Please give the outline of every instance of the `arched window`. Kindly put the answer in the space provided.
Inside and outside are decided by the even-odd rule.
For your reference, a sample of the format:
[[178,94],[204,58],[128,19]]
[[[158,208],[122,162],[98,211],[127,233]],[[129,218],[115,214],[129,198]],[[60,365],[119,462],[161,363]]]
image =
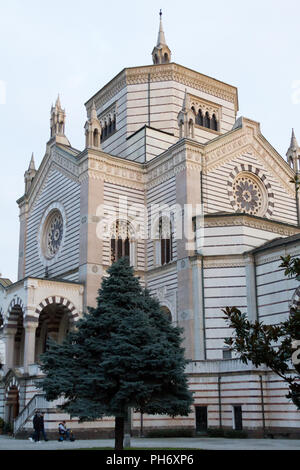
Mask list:
[[180,120],[179,125],[179,136],[180,140],[182,138],[184,133],[183,131],[184,125],[184,121],[182,120]]
[[107,135],[107,126],[106,122],[105,122],[102,128],[101,137],[101,142],[104,141]]
[[158,57],[156,53],[154,56],[154,63],[157,64],[158,64],[159,60],[158,61]]
[[218,124],[215,114],[212,115],[211,124],[211,129],[216,130],[214,131],[218,131]]
[[102,142],[108,138],[115,132],[116,128],[116,116],[114,113],[113,120],[110,116],[107,123],[106,119],[102,128],[101,138],[101,142]]
[[168,63],[169,61],[169,57],[167,53],[165,53],[164,56],[164,63]]
[[198,114],[197,112],[195,123],[198,125],[203,126],[203,116],[202,111],[203,110],[199,109]]
[[160,264],[162,265],[167,264],[173,260],[173,251],[172,228],[171,220],[167,217],[160,217],[159,222],[159,229],[160,251]]
[[204,118],[204,127],[209,128],[211,128],[211,126],[209,114],[210,113],[206,112]]
[[113,232],[111,239],[111,261],[114,262],[118,261],[120,258],[125,257],[131,258],[130,247],[130,243],[129,222],[121,220],[117,220],[114,227]]
[[112,131],[113,133],[116,129],[116,115],[114,115],[112,123]]
[[164,315],[166,315],[170,322],[172,322],[172,315],[168,307],[164,306],[161,306],[161,309]]
[[98,142],[99,136],[99,134],[98,129],[95,129],[93,133],[93,146],[98,147],[99,145],[99,140]]

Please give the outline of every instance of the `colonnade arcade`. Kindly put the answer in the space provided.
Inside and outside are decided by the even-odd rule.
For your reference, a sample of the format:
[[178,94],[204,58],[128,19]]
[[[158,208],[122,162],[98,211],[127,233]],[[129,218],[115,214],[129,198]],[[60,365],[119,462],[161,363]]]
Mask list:
[[17,298],[9,308],[8,314],[3,326],[3,337],[5,345],[5,365],[7,369],[20,368],[24,368],[24,372],[28,372],[28,367],[32,364],[38,364],[40,355],[46,350],[47,339],[50,337],[61,343],[69,331],[73,328],[78,314],[74,305],[68,299],[53,296],[53,297],[44,299],[35,310],[36,316],[26,315],[21,301]]
[[30,365],[39,364],[40,355],[46,350],[46,344],[49,337],[61,343],[69,331],[74,328],[76,320],[81,316],[83,305],[83,295],[84,289],[81,284],[61,281],[44,280],[33,278],[28,278],[4,289],[0,289],[0,341],[2,341],[3,368],[5,374],[12,369],[18,369],[22,373],[30,374]]

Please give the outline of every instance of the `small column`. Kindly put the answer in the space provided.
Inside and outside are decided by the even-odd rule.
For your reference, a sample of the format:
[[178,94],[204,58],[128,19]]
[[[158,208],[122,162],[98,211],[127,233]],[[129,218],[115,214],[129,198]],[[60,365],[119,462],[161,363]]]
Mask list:
[[14,359],[15,353],[14,355],[15,343],[15,335],[18,329],[14,326],[6,325],[3,332],[4,333],[5,349],[5,355],[6,361],[5,366],[7,370],[13,368],[14,364]]
[[255,260],[253,255],[248,253],[245,258],[246,285],[247,291],[247,310],[248,320],[251,322],[255,322],[258,318],[257,300],[256,283],[256,273]]
[[25,330],[25,334],[24,355],[24,372],[28,372],[28,366],[35,363],[35,335],[38,324],[38,321],[31,321],[29,322],[25,322],[24,328]]
[[203,308],[204,304],[203,293],[203,257],[199,255],[194,257],[191,259],[192,275],[193,301],[194,323],[193,327],[194,333],[194,349],[193,360],[204,360],[206,357],[205,330],[205,313]]

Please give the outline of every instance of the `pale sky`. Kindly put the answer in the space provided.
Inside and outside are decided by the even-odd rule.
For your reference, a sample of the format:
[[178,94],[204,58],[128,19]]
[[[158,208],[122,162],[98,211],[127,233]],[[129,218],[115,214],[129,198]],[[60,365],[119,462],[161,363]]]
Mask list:
[[166,40],[172,52],[172,61],[237,87],[239,92],[239,114],[261,123],[262,133],[284,158],[289,145],[292,126],[300,143],[300,51],[299,28],[300,0],[217,0],[209,1],[191,0],[184,2],[180,0],[116,0],[112,1],[92,0],[85,2],[81,0],[0,0],[0,141],[1,145],[0,198],[1,217],[0,272],[13,281],[17,281],[18,244],[19,228],[17,199],[24,194],[24,174],[33,151],[37,167],[42,160],[49,137],[50,108],[59,93],[62,105],[67,114],[66,134],[74,148],[84,149],[85,102],[112,78],[125,67],[152,64],[151,53],[156,42],[159,23],[159,8],[163,13],[163,22]]

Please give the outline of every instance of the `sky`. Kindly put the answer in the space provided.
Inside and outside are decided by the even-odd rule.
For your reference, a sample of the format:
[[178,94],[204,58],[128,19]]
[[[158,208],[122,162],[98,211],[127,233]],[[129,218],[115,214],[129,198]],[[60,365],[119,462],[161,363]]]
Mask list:
[[299,28],[300,0],[216,0],[212,1],[192,0],[185,2],[181,0],[115,0],[111,2],[100,0],[52,0],[48,2],[33,0],[0,0],[0,198],[1,220],[0,243],[0,273],[15,282],[17,277],[19,225],[17,199],[24,194],[24,173],[28,166],[33,151],[37,168],[41,163],[50,134],[50,108],[60,93],[61,103],[67,114],[66,135],[74,148],[84,149],[85,102],[125,67],[152,64],[151,53],[156,43],[161,9],[166,40],[172,52],[172,61],[237,87],[239,94],[239,116],[243,115],[260,123],[262,133],[277,151],[284,157],[289,146],[292,127],[300,143],[300,43]]

